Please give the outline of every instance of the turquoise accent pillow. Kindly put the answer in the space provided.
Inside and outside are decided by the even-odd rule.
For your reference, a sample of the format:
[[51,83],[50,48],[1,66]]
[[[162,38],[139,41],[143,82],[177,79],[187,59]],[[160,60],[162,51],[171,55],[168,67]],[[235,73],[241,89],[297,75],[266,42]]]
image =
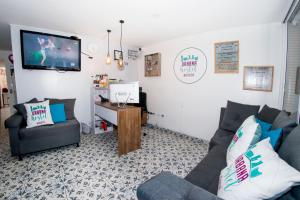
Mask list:
[[66,120],[66,116],[64,106],[64,104],[53,104],[51,105],[50,106],[50,110],[53,122],[56,123],[61,122],[65,122]]
[[278,142],[281,137],[282,132],[282,128],[280,128],[278,129],[266,131],[262,131],[261,140],[265,139],[269,137],[270,138],[270,142],[273,148],[274,149],[275,149]]
[[256,118],[256,122],[261,126],[262,132],[269,131],[271,129],[272,125],[273,124],[270,124],[261,120],[257,119]]

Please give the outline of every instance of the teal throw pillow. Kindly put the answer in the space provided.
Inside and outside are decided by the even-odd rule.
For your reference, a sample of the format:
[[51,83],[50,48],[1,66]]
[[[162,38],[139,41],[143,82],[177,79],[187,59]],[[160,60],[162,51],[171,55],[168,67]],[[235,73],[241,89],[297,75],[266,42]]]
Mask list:
[[282,132],[282,128],[280,128],[278,129],[266,131],[262,131],[261,140],[268,138],[270,138],[270,142],[273,148],[274,149],[275,149],[281,137]]
[[258,119],[256,119],[256,122],[261,126],[262,132],[269,131],[271,129],[272,125],[272,124],[266,122]]
[[66,116],[64,106],[64,104],[53,104],[51,105],[50,106],[50,110],[53,122],[56,123],[61,122],[65,122],[66,120]]

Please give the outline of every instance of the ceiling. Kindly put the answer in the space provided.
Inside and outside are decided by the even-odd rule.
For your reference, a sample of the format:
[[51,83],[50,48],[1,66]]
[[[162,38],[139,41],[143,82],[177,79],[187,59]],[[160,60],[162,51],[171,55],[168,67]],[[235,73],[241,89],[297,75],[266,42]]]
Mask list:
[[221,29],[225,28],[274,22],[281,22],[293,0],[125,0],[37,0],[0,0],[0,49],[11,49],[10,41],[9,24],[17,24],[50,29],[102,38],[106,37],[106,29],[112,29],[112,38],[118,38],[120,29],[118,22],[120,18],[125,20],[124,29],[124,43],[138,47],[186,35]]

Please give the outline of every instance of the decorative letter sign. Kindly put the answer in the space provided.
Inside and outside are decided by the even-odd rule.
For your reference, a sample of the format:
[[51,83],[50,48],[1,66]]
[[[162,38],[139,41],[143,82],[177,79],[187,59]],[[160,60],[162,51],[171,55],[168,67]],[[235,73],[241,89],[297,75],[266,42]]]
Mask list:
[[179,52],[174,61],[173,69],[175,74],[176,78],[180,81],[187,84],[191,84],[196,82],[200,80],[205,74],[207,67],[207,59],[204,53],[199,49],[194,47],[190,47],[184,49]]

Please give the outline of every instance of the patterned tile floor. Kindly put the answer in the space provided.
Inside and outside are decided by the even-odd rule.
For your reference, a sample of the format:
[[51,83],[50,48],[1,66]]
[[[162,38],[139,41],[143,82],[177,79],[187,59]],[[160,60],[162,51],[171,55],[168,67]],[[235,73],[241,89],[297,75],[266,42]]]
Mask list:
[[7,137],[8,133],[2,127],[0,137],[0,199],[101,199],[108,200],[113,199],[132,200],[136,199],[136,190],[139,184],[154,176],[163,170],[170,171],[178,176],[183,177],[203,158],[207,151],[208,146],[206,141],[190,137],[163,129],[146,127],[141,130],[148,135],[142,137],[142,149],[133,152],[119,158],[117,155],[116,138],[115,133],[104,134],[100,135],[86,134],[82,134],[81,145],[78,149],[73,145],[46,151],[25,156],[24,160],[20,162],[15,158],[10,156]]

